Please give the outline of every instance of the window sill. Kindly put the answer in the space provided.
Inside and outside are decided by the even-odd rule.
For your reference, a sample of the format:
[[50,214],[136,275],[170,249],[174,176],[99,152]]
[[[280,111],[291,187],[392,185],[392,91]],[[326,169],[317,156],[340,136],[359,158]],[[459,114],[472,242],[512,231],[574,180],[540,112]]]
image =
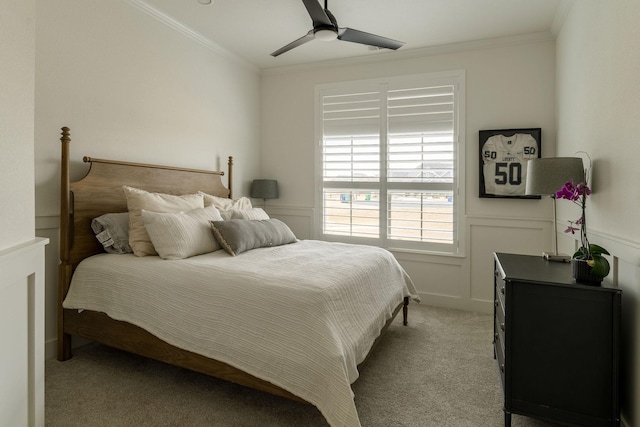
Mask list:
[[402,260],[422,262],[433,262],[442,264],[461,265],[466,257],[464,254],[455,254],[442,252],[426,251],[411,249],[388,247],[390,248],[385,248],[392,253],[398,260]]

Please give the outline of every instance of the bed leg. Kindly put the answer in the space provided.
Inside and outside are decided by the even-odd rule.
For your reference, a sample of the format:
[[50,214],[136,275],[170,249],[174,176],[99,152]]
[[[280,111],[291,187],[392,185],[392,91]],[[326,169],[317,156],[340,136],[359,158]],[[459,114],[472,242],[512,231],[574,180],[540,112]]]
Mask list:
[[65,361],[72,358],[71,335],[65,333],[61,333],[58,338],[59,342],[58,343],[58,348],[57,361]]
[[407,318],[408,320],[408,309],[409,299],[408,297],[404,297],[403,312],[403,324],[405,327],[408,323]]

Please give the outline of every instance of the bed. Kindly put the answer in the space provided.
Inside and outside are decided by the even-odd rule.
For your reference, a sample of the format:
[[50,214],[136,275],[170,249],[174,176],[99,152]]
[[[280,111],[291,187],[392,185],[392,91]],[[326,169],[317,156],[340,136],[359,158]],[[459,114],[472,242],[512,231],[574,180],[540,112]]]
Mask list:
[[126,213],[131,205],[123,188],[172,195],[202,194],[232,200],[232,157],[228,162],[228,186],[222,183],[223,172],[218,172],[90,158],[83,158],[90,166],[87,176],[70,183],[69,166],[70,130],[64,126],[62,130],[60,260],[58,283],[58,359],[64,361],[72,357],[71,336],[77,336],[246,386],[316,406],[331,426],[360,426],[350,385],[358,378],[358,366],[364,362],[386,329],[401,310],[406,325],[409,299],[420,301],[411,280],[390,253],[380,248],[296,239],[280,244],[268,243],[251,247],[233,256],[235,247],[224,226],[252,227],[280,225],[273,219],[257,221],[238,219],[211,222],[211,230],[222,249],[175,259],[164,259],[164,253],[158,248],[160,255],[142,256],[106,253],[92,228],[92,220],[106,214]]

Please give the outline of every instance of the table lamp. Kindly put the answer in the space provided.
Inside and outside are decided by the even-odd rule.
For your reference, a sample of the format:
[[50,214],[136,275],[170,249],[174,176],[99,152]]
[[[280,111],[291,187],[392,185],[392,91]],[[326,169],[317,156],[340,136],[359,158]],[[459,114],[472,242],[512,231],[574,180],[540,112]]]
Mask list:
[[266,205],[266,199],[277,199],[279,196],[278,185],[277,180],[267,179],[257,179],[252,182],[250,193],[251,198],[262,198]]
[[585,172],[582,159],[577,157],[557,157],[555,158],[541,158],[529,160],[527,164],[526,185],[525,195],[531,195],[550,196],[553,200],[553,220],[554,242],[554,249],[553,253],[543,252],[543,256],[547,261],[569,262],[571,257],[566,254],[559,254],[557,240],[556,207],[556,192],[562,188],[566,182],[572,181],[576,184],[585,181]]

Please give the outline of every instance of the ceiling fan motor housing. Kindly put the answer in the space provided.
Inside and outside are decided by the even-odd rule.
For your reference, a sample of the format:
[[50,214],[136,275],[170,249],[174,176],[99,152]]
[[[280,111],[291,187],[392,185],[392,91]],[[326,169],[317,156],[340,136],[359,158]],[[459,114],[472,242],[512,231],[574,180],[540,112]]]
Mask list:
[[314,38],[318,40],[325,41],[331,41],[337,39],[338,35],[337,30],[333,28],[329,27],[321,27],[319,28],[314,28]]

